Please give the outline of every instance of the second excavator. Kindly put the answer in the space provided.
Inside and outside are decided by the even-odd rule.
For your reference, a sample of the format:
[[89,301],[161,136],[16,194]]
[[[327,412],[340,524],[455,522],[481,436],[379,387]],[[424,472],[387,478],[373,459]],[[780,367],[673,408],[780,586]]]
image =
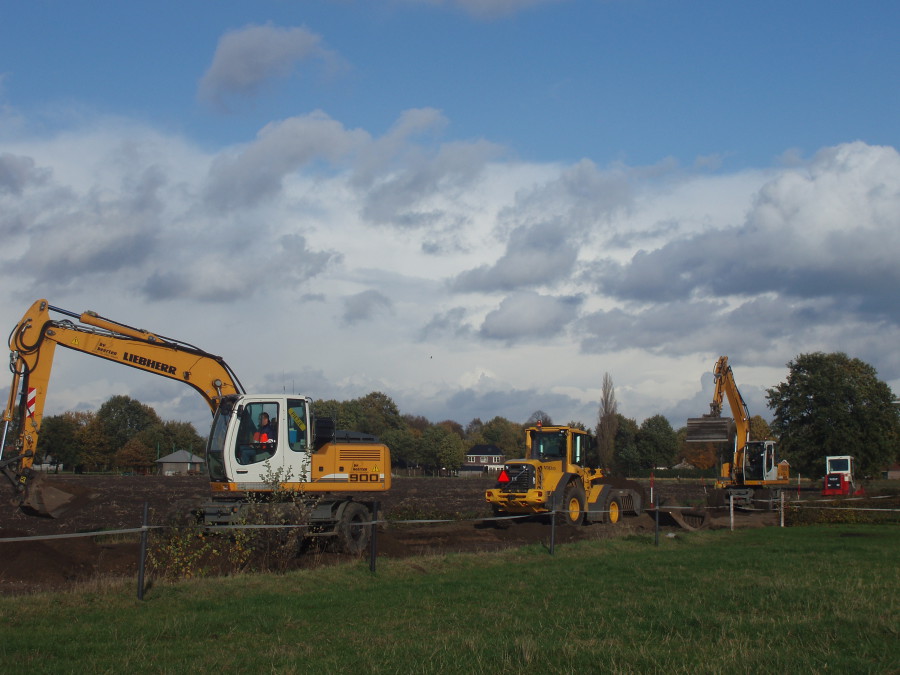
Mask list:
[[[709,414],[687,420],[687,442],[718,444],[722,449],[721,468],[709,501],[712,506],[724,505],[727,500],[733,500],[734,505],[746,508],[771,508],[775,500],[780,499],[781,491],[789,484],[789,464],[785,461],[778,461],[776,443],[771,440],[750,440],[750,415],[746,404],[735,382],[734,375],[727,356],[720,356],[714,367],[715,388]],[[722,405],[726,398],[733,417],[722,417]]]

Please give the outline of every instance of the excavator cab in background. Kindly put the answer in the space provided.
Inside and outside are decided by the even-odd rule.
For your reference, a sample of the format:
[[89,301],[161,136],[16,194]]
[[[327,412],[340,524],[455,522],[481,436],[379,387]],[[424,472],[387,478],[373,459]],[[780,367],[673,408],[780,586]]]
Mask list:
[[[759,508],[766,505],[771,508],[773,501],[780,498],[781,490],[789,484],[789,464],[785,461],[778,462],[775,441],[750,441],[750,415],[746,404],[738,389],[727,356],[721,356],[714,367],[715,388],[709,414],[687,420],[687,442],[721,444],[723,457],[720,473],[709,501],[711,506],[722,506],[729,499],[733,499],[735,505],[747,508]],[[722,404],[726,397],[733,417],[722,417]]]

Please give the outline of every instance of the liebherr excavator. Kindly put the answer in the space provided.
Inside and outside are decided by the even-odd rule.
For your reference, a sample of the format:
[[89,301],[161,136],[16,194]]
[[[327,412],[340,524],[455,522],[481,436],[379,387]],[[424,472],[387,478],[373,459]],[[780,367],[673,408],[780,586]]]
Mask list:
[[[0,444],[0,469],[14,485],[21,507],[32,514],[54,517],[64,512],[72,496],[44,483],[33,468],[56,345],[182,382],[198,391],[210,407],[213,417],[206,456],[211,486],[211,502],[202,508],[206,524],[224,524],[239,519],[244,503],[264,499],[274,491],[293,490],[312,497],[311,526],[321,535],[337,535],[349,551],[364,548],[370,529],[359,525],[371,520],[371,505],[353,499],[360,494],[388,491],[391,481],[389,449],[383,444],[361,440],[338,442],[332,419],[315,419],[310,397],[297,395],[248,395],[228,364],[221,358],[186,343],[107,319],[93,312],[73,313],[38,299],[10,333],[12,383],[7,406],[3,413],[3,435]],[[263,432],[259,426],[263,417],[271,420]],[[69,318],[51,319],[51,311]],[[7,434],[12,428],[12,441],[7,448]],[[281,482],[271,484],[273,475]]]
[[[714,493],[709,497],[710,505],[716,506],[724,504],[726,499],[733,498],[735,506],[750,507],[769,504],[780,497],[780,491],[789,484],[789,464],[785,461],[777,462],[775,442],[770,440],[750,441],[750,415],[746,404],[737,387],[727,356],[720,356],[714,368],[715,388],[709,414],[687,420],[687,442],[704,442],[725,444],[729,457],[722,462]],[[723,398],[727,398],[733,418],[721,417]]]

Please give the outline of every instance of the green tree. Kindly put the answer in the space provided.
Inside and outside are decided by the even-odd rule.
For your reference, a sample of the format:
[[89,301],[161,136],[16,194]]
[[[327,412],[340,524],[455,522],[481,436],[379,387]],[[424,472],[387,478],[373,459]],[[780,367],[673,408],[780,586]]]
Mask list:
[[770,426],[762,416],[758,415],[755,415],[751,417],[749,424],[749,432],[750,436],[749,440],[753,441],[766,440],[772,440],[772,432]]
[[433,425],[423,434],[418,443],[424,466],[432,468],[437,471],[443,469],[456,470],[465,462],[465,447],[460,436],[440,425]]
[[167,421],[163,423],[165,438],[163,449],[168,449],[169,452],[176,450],[186,450],[198,456],[205,456],[206,439],[198,433],[193,425],[189,422],[177,421]]
[[677,438],[675,432],[666,418],[662,415],[657,414],[643,421],[639,428],[636,440],[636,445],[642,468],[652,468],[658,466],[670,466],[674,460],[677,449]]
[[389,429],[381,435],[380,440],[391,450],[391,463],[406,468],[421,466],[421,460],[417,442],[420,435],[415,433],[408,426],[401,429]]
[[97,411],[96,418],[100,428],[101,436],[97,439],[100,445],[97,449],[109,463],[112,459],[113,455],[138,433],[149,427],[162,424],[161,420],[153,408],[125,395],[116,395],[104,402]]
[[83,435],[80,430],[92,420],[93,413],[68,411],[58,415],[44,417],[41,426],[40,435],[38,441],[38,454],[43,457],[52,457],[57,463],[67,467],[76,465],[83,450]]
[[878,379],[875,369],[864,362],[840,352],[828,354],[817,352],[800,355],[787,364],[789,369],[788,380],[767,391],[768,403],[774,412],[772,428],[778,437],[781,452],[797,471],[808,473],[824,472],[824,458],[828,455],[854,455],[861,474],[874,474],[900,457],[900,414],[889,386]]
[[636,421],[617,413],[613,468],[613,473],[621,475],[630,475],[642,468],[636,442],[639,429]]
[[524,454],[524,431],[522,426],[498,415],[482,426],[481,432],[484,443],[496,445],[507,459],[518,458]]
[[390,397],[381,392],[372,392],[353,402],[359,410],[359,421],[357,426],[352,428],[357,431],[380,436],[390,429],[401,429],[404,425],[396,404]]

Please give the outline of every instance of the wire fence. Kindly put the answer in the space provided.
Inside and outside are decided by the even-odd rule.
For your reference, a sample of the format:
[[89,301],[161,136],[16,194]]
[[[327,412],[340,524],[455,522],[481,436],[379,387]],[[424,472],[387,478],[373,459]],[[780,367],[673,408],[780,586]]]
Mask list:
[[[144,503],[143,523],[140,527],[70,533],[7,537],[0,537],[0,544],[105,537],[121,535],[139,534],[141,539],[138,566],[138,598],[142,600],[146,589],[145,582],[148,542],[150,532],[175,529],[173,525],[151,525],[148,521],[148,504]],[[499,523],[533,518],[535,514],[464,518],[390,519],[379,519],[379,507],[376,501],[371,520],[351,526],[370,528],[369,541],[369,568],[375,573],[378,553],[377,536],[379,526],[416,525],[475,522],[488,523],[492,522]],[[698,508],[689,506],[650,504],[647,512],[655,517],[655,545],[659,546],[660,514],[687,513],[729,511],[730,529],[735,530],[735,512],[740,511],[772,512],[772,500],[750,500],[767,505],[763,508],[743,506],[737,506],[732,498],[727,506]],[[777,501],[781,527],[785,527],[785,510],[814,510],[900,513],[900,508],[887,508],[847,506],[834,506],[835,498],[797,501],[786,501],[783,496]],[[244,523],[205,526],[199,529],[212,533],[247,530],[283,530],[316,528],[317,524],[303,523],[265,524],[249,524]],[[548,551],[552,556],[555,552],[557,516],[574,513],[564,509],[554,509],[542,515],[549,516],[551,525]],[[872,497],[851,497],[840,499],[841,503],[887,499],[897,499],[898,495],[881,495]],[[591,510],[591,514],[609,514],[608,510]]]

